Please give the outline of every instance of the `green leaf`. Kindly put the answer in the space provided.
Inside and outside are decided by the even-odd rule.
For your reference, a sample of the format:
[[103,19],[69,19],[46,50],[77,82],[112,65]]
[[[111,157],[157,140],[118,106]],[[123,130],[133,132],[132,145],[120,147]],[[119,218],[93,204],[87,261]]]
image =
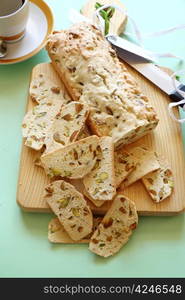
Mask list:
[[[107,35],[109,32],[110,24],[110,20],[112,17],[115,11],[116,10],[112,7],[109,7],[103,10],[100,10],[100,14],[101,16],[105,21],[105,30],[104,34]],[[96,2],[95,7],[97,9],[103,6],[104,5],[102,5],[98,2]]]

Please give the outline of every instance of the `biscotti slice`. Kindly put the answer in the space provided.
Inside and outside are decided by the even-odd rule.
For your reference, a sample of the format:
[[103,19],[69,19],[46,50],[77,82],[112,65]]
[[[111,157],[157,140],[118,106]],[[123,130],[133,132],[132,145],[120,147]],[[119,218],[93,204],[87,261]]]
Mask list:
[[36,150],[40,150],[43,146],[45,143],[45,139],[49,131],[56,116],[60,111],[61,107],[62,106],[61,101],[54,101],[56,102],[51,102],[51,105],[48,105],[48,103],[43,103],[45,104],[35,106],[33,109],[26,114],[23,120],[22,127],[22,132],[23,136],[25,139],[25,145],[31,148]]
[[116,193],[115,181],[114,162],[114,147],[113,142],[111,137],[101,137],[100,140],[99,144],[100,148],[99,154],[98,154],[96,163],[90,173],[85,176],[83,180],[84,185],[87,192],[94,200],[112,200],[114,196]]
[[74,179],[82,178],[90,172],[94,166],[96,162],[99,149],[99,138],[96,136],[91,136],[86,138],[79,141],[74,142],[67,146],[53,151],[42,155],[41,158],[41,162],[43,165],[47,175],[51,177],[57,176],[66,177]]
[[76,241],[80,240],[89,234],[92,230],[93,222],[92,213],[81,193],[80,193],[70,184],[62,180],[58,180],[50,184],[46,188],[46,193],[44,198],[47,202],[53,211],[56,215],[66,231],[72,239]]
[[116,187],[118,187],[121,183],[136,167],[139,158],[135,156],[134,155],[132,152],[129,152],[124,149],[120,149],[120,150],[114,152],[114,159],[115,173]]
[[138,217],[136,209],[134,202],[133,202],[123,195],[119,193],[115,198],[110,208],[104,217],[97,229],[94,233],[90,240],[89,249],[96,254],[104,257],[108,257],[118,252],[123,245],[127,242],[133,230],[137,227],[138,221]]
[[29,94],[32,100],[38,104],[42,104],[46,102],[49,103],[48,99],[49,100],[52,101],[60,101],[64,104],[68,103],[72,100],[69,96],[63,83],[59,79],[57,80],[52,80],[52,79],[48,77],[47,73],[38,73],[38,75],[31,80],[29,90]]
[[96,200],[91,197],[90,194],[89,195],[87,191],[84,187],[83,193],[86,198],[87,196],[87,200],[88,198],[96,207],[100,207],[106,202],[103,200]]
[[72,102],[68,104],[64,106],[63,106],[59,114],[57,114],[56,119],[53,123],[50,131],[48,136],[47,136],[45,141],[46,145],[46,149],[45,153],[50,152],[56,149],[58,149],[71,143],[77,140],[79,136],[85,125],[86,120],[88,116],[89,110],[88,106],[85,104],[77,102]]
[[60,222],[58,218],[54,218],[49,222],[48,229],[48,240],[52,243],[72,244],[77,243],[83,244],[85,243],[89,243],[90,239],[90,238],[94,232],[97,228],[102,219],[101,217],[94,217],[93,220],[93,227],[92,232],[85,237],[81,240],[77,241],[72,240]]
[[112,136],[116,148],[132,142],[141,137],[156,127],[158,120],[155,112],[153,108],[149,103],[147,97],[143,94],[133,78],[128,72],[123,63],[120,62],[115,52],[100,31],[94,25],[83,22],[74,25],[68,30],[57,32],[50,36],[46,47],[54,67],[65,84],[73,100],[79,100],[88,104],[91,108],[91,113],[88,118],[89,124],[93,133],[99,136]]
[[138,159],[136,167],[134,171],[125,179],[121,185],[122,188],[126,187],[130,185],[140,179],[147,174],[160,168],[160,164],[159,163],[155,152],[151,151],[144,147],[137,147],[132,150],[131,150],[134,157],[136,157],[136,159]]
[[174,181],[172,171],[168,163],[167,163],[163,160],[159,159],[160,167],[158,170],[149,173],[142,178],[142,181],[147,191],[153,200],[154,202],[158,203],[162,201],[171,195],[172,192],[174,187]]

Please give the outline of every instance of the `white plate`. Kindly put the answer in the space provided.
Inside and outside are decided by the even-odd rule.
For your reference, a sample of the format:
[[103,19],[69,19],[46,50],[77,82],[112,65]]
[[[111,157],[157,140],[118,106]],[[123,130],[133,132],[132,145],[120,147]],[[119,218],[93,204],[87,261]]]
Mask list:
[[52,33],[54,24],[53,19],[53,15],[50,8],[44,1],[40,0],[30,0],[30,9],[28,22],[26,28],[25,35],[20,41],[7,45],[8,49],[8,53],[5,57],[0,59],[0,65],[5,64],[11,64],[23,61],[31,57],[37,53],[45,46],[48,35]]

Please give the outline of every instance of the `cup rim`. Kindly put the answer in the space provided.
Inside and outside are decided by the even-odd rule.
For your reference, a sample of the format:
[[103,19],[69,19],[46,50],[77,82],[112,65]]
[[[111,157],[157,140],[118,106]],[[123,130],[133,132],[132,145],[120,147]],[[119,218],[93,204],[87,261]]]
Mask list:
[[17,10],[14,12],[10,14],[4,16],[0,16],[0,19],[4,19],[12,16],[16,14],[23,9],[28,2],[28,0],[25,0],[24,4]]

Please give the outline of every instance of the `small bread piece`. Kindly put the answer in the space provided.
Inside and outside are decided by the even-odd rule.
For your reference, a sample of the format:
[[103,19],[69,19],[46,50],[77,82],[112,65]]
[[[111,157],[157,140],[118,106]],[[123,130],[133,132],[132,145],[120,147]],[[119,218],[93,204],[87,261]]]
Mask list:
[[79,136],[85,125],[86,120],[88,116],[89,110],[88,106],[85,104],[77,102],[72,102],[62,107],[61,111],[57,114],[56,119],[53,123],[48,136],[45,138],[46,149],[45,153],[47,153],[65,146],[77,140]]
[[108,257],[118,252],[123,245],[127,242],[133,230],[137,227],[138,221],[138,217],[135,205],[134,203],[122,194],[118,194],[115,198],[110,208],[104,217],[97,229],[94,233],[90,240],[89,249],[96,254],[104,257]]
[[88,123],[93,133],[99,136],[112,136],[116,148],[134,141],[147,133],[156,127],[158,120],[155,112],[153,108],[148,102],[147,97],[143,95],[140,89],[132,76],[128,72],[123,63],[120,62],[115,52],[100,31],[94,26],[85,22],[75,24],[67,30],[59,31],[49,36],[48,42],[46,48],[54,66],[69,92],[73,100],[88,103],[91,108],[91,112],[88,119]]
[[174,182],[173,175],[168,163],[160,159],[159,161],[160,165],[160,167],[158,170],[151,172],[146,175],[141,179],[147,191],[153,200],[154,202],[158,203],[162,201],[172,194],[170,193],[172,193],[174,186]]
[[115,173],[116,187],[118,187],[121,183],[136,167],[138,160],[138,159],[132,152],[129,152],[124,149],[120,149],[120,150],[114,152],[114,161]]
[[85,200],[82,195],[72,185],[68,183],[63,180],[59,180],[49,184],[46,188],[46,193],[44,196],[44,198],[47,202],[53,211],[57,216],[59,220],[70,237],[75,241],[80,240],[89,234],[92,230],[93,222],[92,213]]
[[49,222],[48,229],[48,240],[52,243],[72,244],[76,243],[80,244],[89,243],[90,239],[90,238],[102,220],[102,218],[100,217],[94,217],[93,220],[93,228],[91,233],[81,240],[77,241],[72,240],[60,222],[58,218],[54,218]]
[[31,80],[29,90],[29,94],[32,100],[38,104],[49,103],[48,100],[53,101],[60,101],[64,104],[68,104],[71,100],[71,96],[70,98],[67,92],[63,83],[59,80],[57,82],[48,77],[46,73],[40,73],[35,78]]
[[147,174],[160,168],[160,166],[155,152],[151,151],[144,147],[136,147],[132,150],[131,151],[133,156],[136,157],[137,161],[137,164],[135,170],[125,179],[121,185],[122,188],[126,187],[130,185],[140,179]]
[[40,159],[45,150],[45,147],[43,147],[38,151],[36,152],[34,158],[35,156],[34,163],[35,166],[43,168],[41,161],[41,159]]
[[86,138],[79,141],[74,142],[67,146],[42,155],[41,158],[41,162],[43,165],[47,175],[51,177],[57,176],[66,177],[73,179],[83,178],[87,174],[91,171],[94,166],[96,162],[99,146],[98,147],[99,142],[99,138],[96,136],[91,136]]
[[113,142],[111,137],[101,137],[100,140],[99,145],[101,150],[98,155],[96,163],[91,172],[84,177],[83,182],[88,194],[90,195],[92,199],[97,200],[101,199],[102,200],[106,201],[107,200],[112,200],[116,193],[115,181],[114,164],[114,147]]

